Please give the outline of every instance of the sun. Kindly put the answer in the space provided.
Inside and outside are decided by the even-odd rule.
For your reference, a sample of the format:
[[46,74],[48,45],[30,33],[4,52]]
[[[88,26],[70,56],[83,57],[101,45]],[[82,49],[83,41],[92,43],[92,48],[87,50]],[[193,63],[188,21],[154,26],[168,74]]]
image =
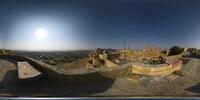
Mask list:
[[38,38],[45,38],[48,34],[46,29],[40,29],[36,30],[36,33],[35,33]]

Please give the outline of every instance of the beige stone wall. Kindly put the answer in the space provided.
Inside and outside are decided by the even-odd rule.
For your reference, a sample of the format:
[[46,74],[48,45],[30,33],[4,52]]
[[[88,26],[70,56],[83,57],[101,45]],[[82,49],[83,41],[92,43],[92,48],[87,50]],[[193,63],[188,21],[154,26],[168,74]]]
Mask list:
[[120,58],[123,59],[124,59],[124,55],[125,55],[125,59],[128,60],[140,59],[145,58],[149,58],[147,59],[155,58],[153,59],[160,57],[166,57],[166,55],[162,53],[161,52],[161,51],[155,48],[151,47],[147,47],[145,48],[141,51],[136,51],[132,49],[127,49],[120,52],[120,56],[121,54]]
[[118,65],[109,60],[105,59],[105,65],[108,67],[117,67]]
[[137,64],[133,64],[132,67],[132,73],[137,74],[149,76],[159,76],[163,77],[168,75],[174,72],[174,71],[178,71],[181,70],[182,62],[178,64],[179,65],[173,66],[171,63],[170,65],[166,64],[157,65],[153,66],[153,65],[150,66],[142,64],[141,65]]
[[103,54],[99,54],[99,58],[102,59],[104,59],[105,58]]
[[105,61],[105,66],[110,67],[114,67],[118,66],[118,65],[107,59],[105,55],[101,54],[99,54],[99,58]]
[[176,60],[178,60],[183,56],[181,55],[176,55],[172,56],[166,57],[166,61],[167,63],[171,63]]
[[131,72],[132,66],[120,67],[114,67],[107,69],[109,70],[104,70],[104,68],[100,69],[97,69],[93,71],[87,71],[75,74],[67,73],[69,72],[61,69],[59,68],[61,67],[49,65],[38,61],[31,58],[21,56],[13,55],[3,55],[5,56],[0,56],[0,58],[7,58],[12,59],[18,61],[26,61],[32,65],[33,67],[41,72],[46,74],[49,79],[56,81],[65,82],[69,84],[79,83],[84,82],[89,83],[87,82],[92,82],[108,80],[113,80],[117,77],[122,77],[131,75]]

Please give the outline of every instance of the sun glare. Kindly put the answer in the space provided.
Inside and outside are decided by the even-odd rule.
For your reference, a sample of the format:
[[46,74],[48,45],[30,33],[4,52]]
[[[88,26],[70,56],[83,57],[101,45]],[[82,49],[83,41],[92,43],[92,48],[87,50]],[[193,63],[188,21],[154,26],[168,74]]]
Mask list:
[[40,29],[36,30],[36,36],[39,38],[45,38],[47,35],[47,30],[45,29]]

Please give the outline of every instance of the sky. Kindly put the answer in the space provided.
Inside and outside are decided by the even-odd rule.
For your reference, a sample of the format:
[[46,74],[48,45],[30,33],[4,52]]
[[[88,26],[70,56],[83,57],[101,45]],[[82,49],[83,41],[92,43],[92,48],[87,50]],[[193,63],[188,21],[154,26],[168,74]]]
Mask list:
[[[100,48],[123,48],[123,42],[125,39],[127,45],[132,48],[142,48],[149,45],[159,48],[169,48],[175,45],[183,47],[191,47],[200,48],[200,1],[198,0],[0,0],[0,48],[5,48],[15,50],[82,50]],[[45,30],[45,37],[41,37],[36,34],[40,30]]]

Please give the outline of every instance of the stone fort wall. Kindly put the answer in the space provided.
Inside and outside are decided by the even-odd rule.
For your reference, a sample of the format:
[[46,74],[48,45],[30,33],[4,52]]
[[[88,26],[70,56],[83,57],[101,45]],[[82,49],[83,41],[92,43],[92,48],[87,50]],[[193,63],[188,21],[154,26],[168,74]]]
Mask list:
[[36,60],[28,57],[19,56],[15,55],[0,55],[0,58],[11,59],[11,60],[15,60],[17,64],[17,61],[25,61],[29,63],[36,69],[44,73],[45,73],[48,78],[49,79],[57,81],[61,81],[67,83],[72,83],[89,82],[102,81],[109,80],[113,80],[117,77],[121,77],[130,75],[132,67],[130,66],[125,67],[121,68],[117,67],[111,68],[101,68],[93,70],[86,71],[82,73],[78,73],[74,74],[69,73],[66,71],[56,66],[49,65]]

